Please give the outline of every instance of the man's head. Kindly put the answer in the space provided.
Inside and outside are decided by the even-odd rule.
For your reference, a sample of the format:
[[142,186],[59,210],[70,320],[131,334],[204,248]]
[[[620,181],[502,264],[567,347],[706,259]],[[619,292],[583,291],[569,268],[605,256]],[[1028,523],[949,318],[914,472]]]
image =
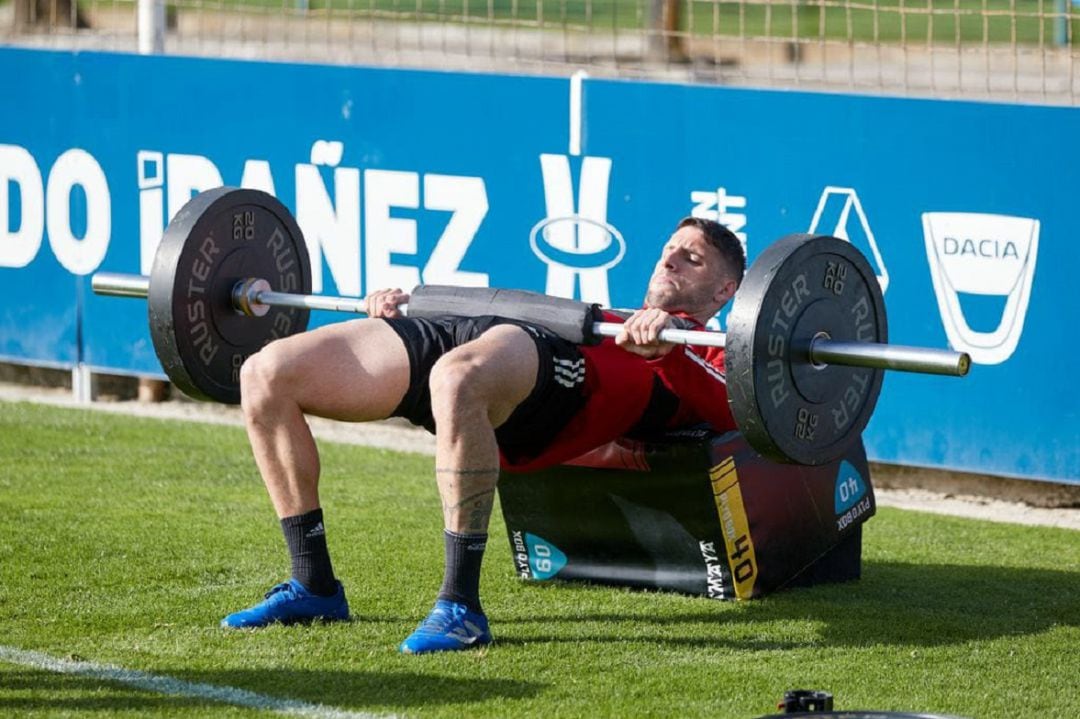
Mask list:
[[745,254],[737,237],[718,222],[700,218],[688,217],[680,221],[674,233],[665,245],[650,280],[644,304],[671,312],[684,312],[703,322],[715,315],[734,294],[742,279],[746,264]]

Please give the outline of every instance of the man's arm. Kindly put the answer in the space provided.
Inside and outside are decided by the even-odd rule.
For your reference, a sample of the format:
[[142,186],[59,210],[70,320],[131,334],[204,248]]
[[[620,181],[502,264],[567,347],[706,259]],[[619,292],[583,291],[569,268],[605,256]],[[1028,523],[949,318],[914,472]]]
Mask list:
[[625,350],[646,358],[654,367],[664,384],[677,395],[682,403],[689,405],[700,420],[707,421],[717,430],[724,431],[737,428],[728,406],[726,378],[724,374],[724,354],[721,348],[678,345],[659,341],[658,336],[662,329],[680,326],[679,319],[660,309],[648,308],[637,311],[627,319],[622,332],[616,339],[616,344]]
[[738,428],[729,409],[727,385],[724,370],[724,350],[720,348],[679,345],[664,355],[651,361],[664,384],[679,397],[682,404],[689,405],[695,415],[719,431],[726,431]]

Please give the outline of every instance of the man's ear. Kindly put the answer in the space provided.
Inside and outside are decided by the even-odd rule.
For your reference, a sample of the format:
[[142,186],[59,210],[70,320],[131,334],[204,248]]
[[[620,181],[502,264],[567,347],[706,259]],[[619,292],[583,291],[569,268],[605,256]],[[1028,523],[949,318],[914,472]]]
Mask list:
[[732,298],[736,291],[738,286],[734,280],[727,280],[718,287],[713,297],[714,301],[722,305],[729,301]]

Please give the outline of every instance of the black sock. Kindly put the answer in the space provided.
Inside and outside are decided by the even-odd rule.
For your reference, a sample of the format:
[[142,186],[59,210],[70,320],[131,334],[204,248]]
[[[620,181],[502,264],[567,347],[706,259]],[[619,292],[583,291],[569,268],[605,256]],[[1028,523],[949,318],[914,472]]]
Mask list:
[[327,547],[323,522],[323,514],[321,508],[300,515],[287,517],[280,520],[290,555],[292,566],[292,576],[314,594],[325,596],[333,595],[338,588],[333,572]]
[[444,580],[438,598],[464,604],[475,612],[482,612],[479,595],[480,571],[488,534],[466,535],[457,534],[448,530],[444,530],[445,554],[446,558]]

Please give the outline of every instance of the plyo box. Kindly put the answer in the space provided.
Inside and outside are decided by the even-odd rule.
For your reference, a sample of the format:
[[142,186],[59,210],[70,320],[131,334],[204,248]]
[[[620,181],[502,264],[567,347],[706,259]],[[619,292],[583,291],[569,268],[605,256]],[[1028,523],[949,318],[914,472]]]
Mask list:
[[674,591],[723,600],[755,598],[785,587],[858,579],[861,572],[861,528],[876,510],[865,451],[860,439],[840,461],[816,467],[776,464],[757,455],[738,432],[716,435],[708,430],[691,430],[648,442],[624,440],[565,465],[529,474],[505,474],[498,491],[517,575],[532,581],[563,580]]

